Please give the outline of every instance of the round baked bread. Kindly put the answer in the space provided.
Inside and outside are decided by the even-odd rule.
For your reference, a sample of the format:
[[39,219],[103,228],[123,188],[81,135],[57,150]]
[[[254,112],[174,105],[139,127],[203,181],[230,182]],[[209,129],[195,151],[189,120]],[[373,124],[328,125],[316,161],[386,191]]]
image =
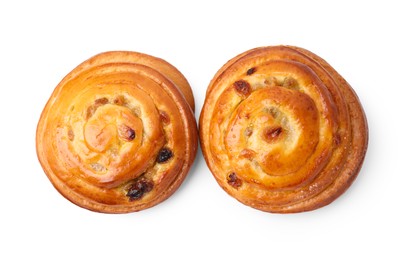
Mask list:
[[158,204],[175,192],[187,175],[196,155],[198,134],[194,113],[194,101],[192,91],[185,77],[174,67],[162,59],[135,52],[117,51],[102,53],[91,58],[78,66],[61,81],[52,94],[42,113],[37,127],[36,144],[38,158],[48,178],[60,193],[75,204],[93,211],[109,213],[124,213],[142,210]]
[[218,71],[209,85],[200,118],[200,139],[204,157],[213,175],[221,187],[229,194],[244,204],[260,210],[279,213],[292,213],[313,210],[328,204],[342,194],[351,184],[360,170],[366,152],[368,141],[368,129],[365,115],[357,96],[348,83],[324,60],[311,52],[301,48],[289,46],[273,46],[253,49],[239,55],[228,62]]

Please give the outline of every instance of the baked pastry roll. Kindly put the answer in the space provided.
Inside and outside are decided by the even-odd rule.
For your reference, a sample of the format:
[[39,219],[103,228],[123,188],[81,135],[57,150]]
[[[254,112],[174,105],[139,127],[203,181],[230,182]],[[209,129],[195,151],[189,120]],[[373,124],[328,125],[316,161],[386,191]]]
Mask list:
[[193,112],[194,102],[192,91],[186,79],[177,69],[165,61],[148,55],[134,52],[117,51],[99,54],[78,66],[61,81],[52,94],[42,113],[37,127],[36,146],[39,160],[47,176],[58,191],[69,200],[78,205],[93,211],[109,213],[122,213],[138,211],[154,206],[172,195],[185,178],[196,156],[198,135],[196,123]]
[[343,193],[351,184],[359,172],[366,152],[368,140],[368,131],[366,117],[356,94],[345,80],[324,60],[311,52],[301,48],[289,46],[274,46],[253,49],[239,55],[225,64],[217,73],[209,85],[199,123],[201,145],[205,159],[213,175],[221,187],[229,194],[244,204],[260,210],[279,213],[292,213],[313,210],[328,204]]

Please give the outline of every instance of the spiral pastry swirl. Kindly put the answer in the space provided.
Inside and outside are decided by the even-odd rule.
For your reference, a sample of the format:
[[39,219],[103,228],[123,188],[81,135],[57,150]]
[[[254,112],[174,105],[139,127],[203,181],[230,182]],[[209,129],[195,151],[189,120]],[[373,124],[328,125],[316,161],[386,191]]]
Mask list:
[[155,205],[169,197],[180,185],[186,176],[196,155],[197,145],[197,128],[193,112],[194,106],[192,91],[187,81],[177,69],[163,60],[141,53],[118,51],[99,54],[84,62],[67,75],[56,88],[44,109],[38,124],[37,133],[37,154],[43,169],[54,186],[60,193],[75,204],[94,211],[110,213],[122,213],[138,211]]
[[366,119],[360,103],[355,93],[345,80],[325,61],[316,55],[302,48],[287,46],[273,46],[250,50],[232,59],[219,70],[209,85],[200,119],[200,132],[201,144],[206,162],[220,186],[228,193],[246,205],[265,211],[283,213],[292,213],[312,210],[328,204],[343,193],[350,185],[359,172],[366,152],[368,136]]

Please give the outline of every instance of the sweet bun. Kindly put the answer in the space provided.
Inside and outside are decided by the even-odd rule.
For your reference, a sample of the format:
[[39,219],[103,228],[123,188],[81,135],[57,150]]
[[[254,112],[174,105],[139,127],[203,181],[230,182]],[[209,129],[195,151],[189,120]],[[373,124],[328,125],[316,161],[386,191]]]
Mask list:
[[100,53],[81,64],[71,72],[61,81],[52,94],[42,113],[37,127],[36,142],[37,155],[46,175],[58,191],[69,200],[82,207],[93,211],[109,213],[124,213],[142,210],[158,204],[175,192],[187,175],[196,155],[198,134],[194,113],[194,100],[191,88],[184,76],[173,66],[164,60],[140,53],[123,51]]
[[201,145],[205,159],[213,175],[221,187],[229,194],[244,204],[260,210],[279,213],[290,213],[314,210],[330,203],[343,193],[351,184],[357,175],[362,165],[368,144],[368,130],[366,118],[358,97],[350,86],[326,61],[307,50],[291,46],[272,46],[252,49],[237,56],[225,64],[215,75],[208,88],[199,123]]

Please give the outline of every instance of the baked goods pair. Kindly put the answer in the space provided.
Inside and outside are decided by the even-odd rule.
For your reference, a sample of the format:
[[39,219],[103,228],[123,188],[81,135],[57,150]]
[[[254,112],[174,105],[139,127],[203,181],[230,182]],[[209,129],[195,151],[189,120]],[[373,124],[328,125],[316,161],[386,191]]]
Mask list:
[[[275,46],[250,50],[227,62],[218,72],[209,85],[199,122],[200,139],[204,157],[215,179],[225,191],[246,205],[265,211],[284,213],[313,210],[331,202],[347,189],[359,172],[367,147],[367,125],[363,110],[356,95],[346,81],[326,62],[314,54],[301,48],[285,46]],[[194,107],[192,91],[182,74],[167,62],[144,54],[129,52],[110,52],[98,55],[80,65],[64,78],[54,91],[43,112],[37,130],[37,153],[44,170],[53,184],[61,194],[78,205],[98,212],[119,213],[136,211],[153,206],[167,198],[179,187],[190,169],[196,154],[198,135],[193,113]]]

